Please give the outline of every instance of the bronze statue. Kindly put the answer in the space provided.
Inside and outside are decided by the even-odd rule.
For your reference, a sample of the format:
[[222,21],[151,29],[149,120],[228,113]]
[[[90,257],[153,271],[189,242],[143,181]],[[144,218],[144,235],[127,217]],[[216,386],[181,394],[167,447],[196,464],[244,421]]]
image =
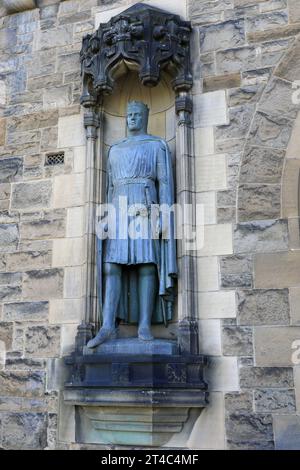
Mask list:
[[[174,298],[174,279],[177,275],[176,252],[174,233],[174,220],[171,214],[168,220],[168,236],[162,236],[163,226],[161,213],[157,216],[155,229],[153,234],[153,220],[151,207],[157,207],[163,205],[170,207],[174,204],[174,189],[171,158],[167,143],[163,139],[147,134],[149,109],[144,103],[134,101],[128,104],[127,115],[128,137],[111,147],[108,158],[107,169],[107,202],[113,206],[117,215],[115,237],[104,240],[98,238],[98,258],[97,262],[99,291],[102,316],[102,326],[98,333],[88,344],[88,348],[93,348],[108,340],[116,337],[116,327],[120,321],[138,324],[138,336],[140,340],[152,341],[151,323],[167,323],[172,317],[172,309]],[[149,227],[146,237],[132,237],[129,229],[132,224]],[[121,203],[125,200],[128,213],[122,221]],[[124,223],[128,236],[124,237]],[[109,231],[106,224],[105,231]]]

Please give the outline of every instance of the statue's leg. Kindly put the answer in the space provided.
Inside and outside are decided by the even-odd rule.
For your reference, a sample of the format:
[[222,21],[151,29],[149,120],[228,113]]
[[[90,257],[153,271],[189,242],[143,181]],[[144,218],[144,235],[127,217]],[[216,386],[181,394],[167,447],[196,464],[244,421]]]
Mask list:
[[154,339],[151,333],[151,320],[155,303],[157,291],[157,270],[155,264],[144,264],[139,266],[139,323],[138,334],[139,338],[145,341],[150,341]]
[[93,348],[99,345],[108,339],[115,337],[116,333],[115,326],[115,319],[120,297],[121,293],[121,281],[122,269],[121,265],[114,263],[104,263],[103,267],[105,288],[104,289],[103,321],[103,324],[96,337],[89,341],[87,345],[89,348]]

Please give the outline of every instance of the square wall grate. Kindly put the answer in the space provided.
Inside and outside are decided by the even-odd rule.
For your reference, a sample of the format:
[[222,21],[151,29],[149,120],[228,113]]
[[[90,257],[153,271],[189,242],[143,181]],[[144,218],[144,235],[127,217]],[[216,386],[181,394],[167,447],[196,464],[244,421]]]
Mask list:
[[46,155],[45,164],[45,166],[49,166],[60,165],[64,164],[64,156],[65,158],[64,152],[59,152],[57,153],[53,153]]

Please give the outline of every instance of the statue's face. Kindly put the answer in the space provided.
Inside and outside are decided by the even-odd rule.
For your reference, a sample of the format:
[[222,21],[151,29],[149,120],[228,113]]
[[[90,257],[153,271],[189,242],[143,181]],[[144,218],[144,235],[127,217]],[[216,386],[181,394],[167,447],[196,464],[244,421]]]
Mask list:
[[142,130],[145,126],[145,117],[143,111],[140,107],[131,107],[128,109],[127,116],[127,124],[130,131],[137,131]]

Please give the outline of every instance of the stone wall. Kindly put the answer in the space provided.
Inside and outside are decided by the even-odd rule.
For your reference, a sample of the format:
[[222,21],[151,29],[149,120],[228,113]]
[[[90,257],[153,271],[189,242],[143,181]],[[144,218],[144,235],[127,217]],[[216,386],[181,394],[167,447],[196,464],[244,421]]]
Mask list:
[[[300,447],[299,392],[299,367],[292,362],[293,342],[299,338],[298,276],[299,222],[298,192],[299,180],[299,102],[293,104],[294,82],[300,76],[299,47],[297,36],[300,30],[298,1],[277,1],[226,0],[212,2],[191,0],[189,12],[200,44],[200,64],[195,62],[195,77],[204,94],[196,98],[196,146],[200,148],[196,156],[201,161],[197,178],[201,186],[205,175],[209,183],[209,193],[214,205],[214,218],[206,229],[221,242],[221,246],[214,242],[206,263],[199,259],[200,269],[207,281],[206,292],[200,294],[199,316],[203,334],[202,351],[212,356],[208,376],[212,392],[211,405],[200,418],[198,434],[194,429],[193,442],[196,446],[198,437],[207,431],[207,436],[200,447],[236,449],[283,449]],[[201,107],[205,101],[209,103],[210,115],[206,116]],[[200,107],[200,124],[197,120],[197,102]],[[206,264],[213,276],[207,276]],[[218,160],[218,165],[208,167]],[[205,291],[205,283],[199,286]]]
[[[300,107],[292,102],[293,82],[300,79],[300,11],[298,0],[189,0],[185,9],[185,1],[146,2],[177,12],[191,20],[194,30],[192,53],[194,80],[194,153],[196,172],[195,198],[204,205],[204,246],[195,256],[198,273],[198,310],[201,352],[210,356],[207,377],[211,403],[185,438],[185,447],[212,449],[271,449],[300,448],[300,366],[292,363],[292,342],[300,340],[299,211],[298,202]],[[79,100],[81,89],[79,54],[82,36],[134,2],[103,0],[67,0],[63,2],[41,1],[35,9],[3,16],[0,20],[0,236],[0,446],[4,448],[76,448],[74,432],[74,409],[64,405],[61,392],[64,379],[63,357],[73,349],[76,329],[83,316],[83,289],[86,273],[83,216],[85,197],[85,139]],[[47,165],[47,155],[64,152],[64,164]]]

